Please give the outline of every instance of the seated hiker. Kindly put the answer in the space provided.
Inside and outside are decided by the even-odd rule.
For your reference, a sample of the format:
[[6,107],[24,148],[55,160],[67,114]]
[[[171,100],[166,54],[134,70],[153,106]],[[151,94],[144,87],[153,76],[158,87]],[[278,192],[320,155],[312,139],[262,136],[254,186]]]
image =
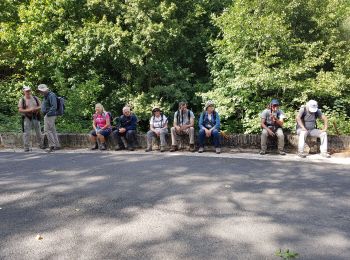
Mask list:
[[[310,100],[306,105],[307,106],[302,105],[296,118],[297,124],[297,134],[299,135],[298,148],[298,157],[305,158],[306,156],[303,151],[304,151],[305,141],[308,135],[320,138],[320,155],[323,157],[328,158],[332,157],[327,153],[327,136],[328,120],[326,116],[322,113],[320,109],[318,109],[318,103],[314,100]],[[317,129],[316,124],[317,118],[320,118],[324,123],[323,130]]]
[[177,136],[182,135],[189,135],[190,143],[190,151],[193,152],[195,151],[194,138],[194,119],[195,117],[192,111],[187,108],[187,103],[185,102],[180,102],[178,111],[175,112],[174,117],[173,127],[171,127],[171,132],[172,146],[169,152],[173,152],[177,150]]
[[[103,106],[101,106],[103,105],[99,103],[95,105],[95,114],[93,115],[93,119],[92,123],[93,129],[90,133],[90,140],[92,144],[92,145],[91,149],[94,150],[99,148],[101,150],[106,150],[106,142],[105,138],[109,136],[110,135],[112,130],[110,121],[111,119],[110,113],[105,111]],[[98,145],[97,138],[98,140],[100,145],[98,147]]]
[[150,120],[150,129],[147,133],[147,147],[146,152],[152,151],[152,140],[155,136],[160,138],[160,151],[163,152],[165,151],[166,141],[166,137],[168,133],[168,120],[166,116],[162,114],[160,108],[157,106],[152,109],[152,113],[153,115]]
[[284,151],[284,134],[282,129],[284,121],[285,116],[282,110],[278,109],[280,105],[278,99],[272,99],[271,103],[270,103],[268,108],[263,111],[261,115],[261,126],[262,130],[261,139],[261,149],[260,154],[265,156],[267,148],[267,140],[268,136],[273,136],[271,137],[277,136],[278,142],[278,150],[280,155],[287,155]]
[[200,153],[204,152],[204,143],[206,138],[212,138],[215,148],[217,154],[221,153],[220,142],[220,119],[219,115],[217,111],[215,111],[214,102],[210,100],[208,101],[207,101],[205,105],[204,112],[201,113],[199,121],[199,148],[198,152]]
[[131,111],[130,107],[126,106],[122,109],[123,114],[119,119],[119,125],[118,125],[116,130],[113,131],[114,136],[116,139],[117,146],[116,144],[115,150],[130,149],[128,150],[133,151],[136,143],[136,136],[137,122],[138,120],[136,116]]

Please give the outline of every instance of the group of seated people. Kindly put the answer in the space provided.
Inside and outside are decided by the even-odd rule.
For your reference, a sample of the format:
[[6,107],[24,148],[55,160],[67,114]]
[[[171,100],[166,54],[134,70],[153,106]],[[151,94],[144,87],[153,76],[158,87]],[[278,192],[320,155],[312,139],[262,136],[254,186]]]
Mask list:
[[[112,128],[110,113],[105,111],[101,104],[96,104],[93,119],[93,128],[91,135],[92,149],[97,149],[106,150],[106,144],[105,138],[111,134],[115,139],[116,145],[115,150],[129,149],[133,152],[136,142],[136,132],[138,119],[128,106],[123,107],[123,114],[120,118],[118,124]],[[321,152],[321,156],[329,158],[330,156],[327,151],[327,136],[328,118],[319,110],[316,100],[311,100],[305,105],[301,106],[296,117],[297,134],[299,135],[298,152],[298,156],[302,158],[307,157],[304,152],[305,140],[308,135],[320,138],[321,143],[320,148]],[[265,155],[267,151],[267,141],[268,137],[277,137],[278,141],[278,151],[280,155],[285,155],[284,146],[284,138],[283,127],[285,115],[279,107],[280,105],[278,99],[272,99],[269,105],[261,114],[261,149],[260,154]],[[199,153],[204,152],[204,146],[206,139],[212,139],[215,150],[218,155],[221,151],[220,144],[220,118],[219,114],[215,109],[214,102],[210,100],[206,102],[204,109],[200,116],[198,124],[199,128],[198,137]],[[191,153],[195,151],[195,138],[194,121],[195,117],[193,112],[187,108],[187,102],[180,102],[177,110],[174,115],[173,125],[170,130],[171,136],[171,145],[170,152],[174,152],[178,149],[177,140],[179,136],[188,135]],[[160,151],[164,152],[167,144],[166,139],[168,132],[168,118],[163,114],[159,106],[152,109],[152,116],[149,122],[149,130],[147,133],[147,145],[146,152],[152,151],[152,138],[160,138]],[[316,121],[319,117],[324,123],[322,129],[317,129]]]
[[[131,110],[129,106],[124,106],[122,116],[120,117],[116,126],[112,126],[111,114],[105,110],[101,103],[95,104],[95,112],[92,123],[93,129],[90,134],[90,138],[92,145],[91,150],[95,149],[106,150],[106,138],[111,135],[114,139],[116,144],[115,150],[127,149],[131,151],[135,150],[137,124],[138,120],[135,114]],[[215,107],[213,101],[209,101],[205,104],[204,111],[200,114],[199,125],[199,146],[198,153],[204,152],[205,138],[212,138],[216,153],[221,153],[220,142],[220,115],[215,111]],[[179,136],[189,135],[190,151],[194,153],[195,149],[194,135],[195,137],[194,123],[195,117],[193,112],[187,108],[187,103],[183,101],[179,103],[179,108],[174,115],[173,125],[170,130],[172,144],[169,152],[173,152],[178,149],[177,140]],[[168,118],[162,113],[161,108],[157,106],[152,109],[152,116],[149,123],[149,130],[147,133],[147,145],[146,152],[152,151],[152,142],[153,138],[160,138],[160,151],[164,152],[167,145],[166,138],[168,131]]]

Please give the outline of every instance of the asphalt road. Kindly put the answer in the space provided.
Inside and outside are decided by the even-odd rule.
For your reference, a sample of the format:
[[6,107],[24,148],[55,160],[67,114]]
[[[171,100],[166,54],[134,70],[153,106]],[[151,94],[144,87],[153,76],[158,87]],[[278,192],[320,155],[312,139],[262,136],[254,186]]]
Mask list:
[[[98,152],[60,151],[53,154],[38,152],[29,153],[0,151],[0,259],[280,259],[273,255],[278,248],[287,249],[300,254],[300,259],[350,259],[350,164],[316,158],[302,161],[294,157],[260,156],[248,154],[225,155],[180,153],[176,154],[154,152],[150,154],[139,152]],[[35,239],[39,233],[43,240]]]

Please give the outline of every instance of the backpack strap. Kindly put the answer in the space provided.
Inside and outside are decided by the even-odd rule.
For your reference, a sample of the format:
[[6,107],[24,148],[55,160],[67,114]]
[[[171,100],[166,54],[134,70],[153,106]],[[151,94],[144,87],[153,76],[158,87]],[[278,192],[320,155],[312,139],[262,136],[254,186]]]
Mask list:
[[33,97],[35,101],[37,106],[39,106],[39,101],[37,97],[35,96],[33,96]]
[[180,125],[180,110],[177,110],[176,118],[177,120],[177,125]]
[[300,107],[303,109],[303,113],[302,114],[301,119],[304,120],[304,118],[306,115],[306,107],[304,106]]
[[24,97],[22,97],[22,109],[26,109],[26,103]]

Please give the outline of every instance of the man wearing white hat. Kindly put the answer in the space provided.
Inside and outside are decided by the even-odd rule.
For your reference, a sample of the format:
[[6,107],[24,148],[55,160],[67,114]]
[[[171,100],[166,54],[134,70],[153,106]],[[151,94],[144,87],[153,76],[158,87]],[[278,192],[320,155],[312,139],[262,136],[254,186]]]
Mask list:
[[31,131],[33,127],[36,134],[36,140],[39,148],[43,148],[42,144],[42,140],[40,122],[40,107],[41,105],[39,99],[31,94],[31,88],[28,86],[24,86],[23,89],[24,96],[19,100],[18,105],[18,110],[22,115],[22,127],[23,135],[24,151],[29,153],[30,149],[30,141]]
[[[321,143],[320,148],[321,156],[327,158],[331,158],[327,151],[327,133],[326,133],[328,126],[328,120],[326,116],[322,113],[320,109],[318,109],[318,103],[314,100],[310,100],[306,105],[301,107],[298,114],[296,118],[297,124],[297,134],[299,135],[298,148],[298,157],[305,158],[306,156],[303,151],[304,151],[305,140],[308,135],[320,138]],[[316,128],[316,122],[317,118],[323,119],[324,125],[322,130]]]
[[46,134],[48,140],[49,146],[48,152],[52,152],[56,150],[60,149],[60,143],[57,134],[55,123],[57,115],[57,95],[52,92],[49,89],[46,84],[39,84],[38,89],[42,94],[44,97],[41,106],[42,113],[44,114],[44,128],[45,136]]

